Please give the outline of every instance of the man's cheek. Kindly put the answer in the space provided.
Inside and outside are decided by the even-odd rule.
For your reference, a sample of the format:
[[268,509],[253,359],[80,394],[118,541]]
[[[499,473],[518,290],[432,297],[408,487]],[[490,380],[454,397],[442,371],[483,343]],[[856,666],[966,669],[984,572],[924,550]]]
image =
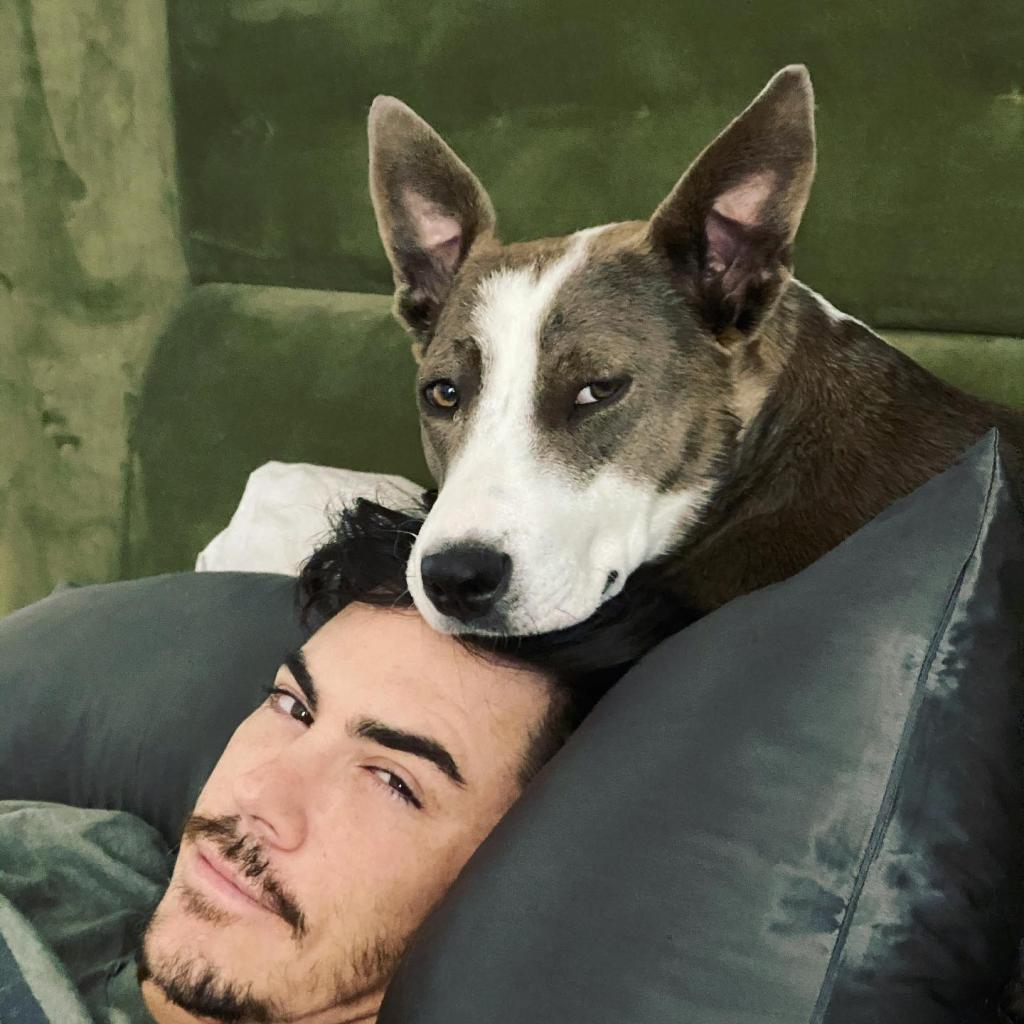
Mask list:
[[384,920],[392,920],[399,924],[398,933],[416,928],[448,891],[468,858],[451,849],[426,850],[422,848],[407,857],[378,858],[373,865],[374,878],[367,888],[382,894],[382,899],[376,910]]

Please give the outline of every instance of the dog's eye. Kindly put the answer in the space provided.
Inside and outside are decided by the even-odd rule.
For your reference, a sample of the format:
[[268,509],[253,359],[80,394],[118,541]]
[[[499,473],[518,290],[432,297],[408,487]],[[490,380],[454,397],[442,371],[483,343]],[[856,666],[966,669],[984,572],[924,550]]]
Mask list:
[[574,403],[577,406],[589,405],[609,399],[618,393],[624,387],[624,382],[612,380],[601,380],[591,382],[581,389],[575,398]]
[[427,385],[424,389],[424,397],[428,403],[436,408],[448,411],[454,410],[458,404],[459,397],[457,387],[449,380],[438,380]]

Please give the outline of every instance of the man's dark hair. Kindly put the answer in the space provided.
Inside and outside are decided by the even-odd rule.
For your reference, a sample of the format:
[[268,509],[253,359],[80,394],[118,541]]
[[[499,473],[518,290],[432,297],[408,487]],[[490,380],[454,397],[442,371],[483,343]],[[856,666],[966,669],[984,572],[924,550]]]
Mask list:
[[[643,568],[632,575],[620,593],[607,601],[585,622],[547,634],[513,637],[461,634],[454,638],[471,650],[506,664],[527,666],[546,675],[554,685],[549,713],[532,741],[520,773],[523,785],[542,767],[605,692],[650,648],[694,619],[680,602],[652,580],[652,572]],[[298,600],[306,627],[316,629],[351,603],[402,609],[414,607],[406,582],[406,564],[435,493],[428,491],[418,509],[397,511],[360,498],[333,521],[331,537],[306,562],[298,580]]]

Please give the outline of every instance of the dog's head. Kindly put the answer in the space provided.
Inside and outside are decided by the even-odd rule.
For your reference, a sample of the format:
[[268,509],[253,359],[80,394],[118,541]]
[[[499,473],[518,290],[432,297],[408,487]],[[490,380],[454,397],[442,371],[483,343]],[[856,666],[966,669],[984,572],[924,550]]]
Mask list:
[[384,96],[374,100],[369,119],[371,193],[381,235],[396,277],[396,316],[413,333],[425,457],[441,489],[408,562],[409,587],[422,614],[439,630],[524,634],[562,628],[582,620],[621,588],[632,571],[681,545],[706,508],[746,424],[757,413],[776,371],[761,329],[789,279],[791,245],[807,200],[814,169],[813,99],[807,71],[797,65],[780,71],[748,108],[698,157],[648,221],[618,223],[531,243],[499,244],[491,201],[477,179],[434,130],[401,102]]

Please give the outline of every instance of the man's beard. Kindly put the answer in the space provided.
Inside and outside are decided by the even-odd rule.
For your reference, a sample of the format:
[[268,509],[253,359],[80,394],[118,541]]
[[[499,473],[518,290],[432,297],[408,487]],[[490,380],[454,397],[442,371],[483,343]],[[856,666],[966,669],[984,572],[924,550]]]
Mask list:
[[[192,1014],[231,1024],[285,1022],[309,1013],[354,1003],[385,987],[408,943],[380,936],[353,951],[348,965],[334,965],[330,994],[317,1006],[296,1011],[288,1005],[288,992],[283,999],[257,993],[251,981],[237,981],[223,977],[217,967],[200,954],[174,953],[157,958],[152,955],[150,938],[159,915],[159,905],[146,927],[138,956],[138,982],[152,981],[169,1001]],[[277,914],[291,926],[293,939],[300,946],[307,933],[306,918],[291,895],[269,874],[268,863],[257,841],[237,834],[238,817],[209,818],[193,814],[185,825],[183,840],[208,839],[214,843],[225,860],[241,870]],[[231,923],[235,917],[189,886],[180,886],[185,912],[215,925]],[[253,975],[264,977],[277,973],[278,964],[252,964]],[[302,973],[305,978],[324,976],[319,962]]]
[[398,950],[385,940],[379,939],[354,955],[348,972],[336,971],[333,981],[333,995],[315,1007],[297,1012],[279,999],[255,993],[251,982],[233,982],[222,978],[216,968],[198,956],[181,955],[164,958],[154,964],[149,958],[145,940],[140,948],[138,960],[138,982],[152,981],[169,1001],[195,1016],[232,1024],[272,1024],[290,1021],[313,1012],[355,1004],[378,989],[383,990],[404,950]]

